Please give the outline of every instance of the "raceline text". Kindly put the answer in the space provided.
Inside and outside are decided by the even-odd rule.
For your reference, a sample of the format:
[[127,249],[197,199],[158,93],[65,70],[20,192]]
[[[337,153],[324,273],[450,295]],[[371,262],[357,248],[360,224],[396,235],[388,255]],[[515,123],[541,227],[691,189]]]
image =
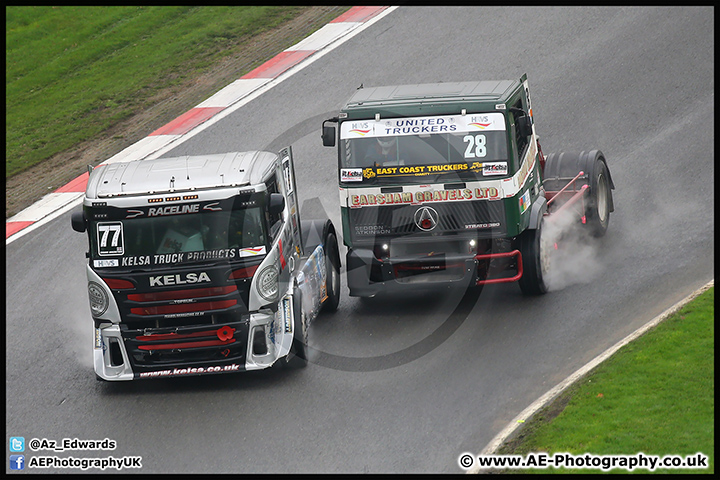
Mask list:
[[494,187],[482,187],[484,188],[448,190],[426,191],[421,191],[413,193],[409,192],[381,194],[372,194],[350,195],[350,207],[355,208],[370,205],[413,204],[426,202],[468,200],[477,199],[488,199],[492,200],[501,198],[499,189]]
[[186,204],[184,205],[173,205],[154,208],[152,207],[148,209],[148,216],[151,217],[157,216],[172,215],[194,213],[198,213],[200,205],[198,204]]

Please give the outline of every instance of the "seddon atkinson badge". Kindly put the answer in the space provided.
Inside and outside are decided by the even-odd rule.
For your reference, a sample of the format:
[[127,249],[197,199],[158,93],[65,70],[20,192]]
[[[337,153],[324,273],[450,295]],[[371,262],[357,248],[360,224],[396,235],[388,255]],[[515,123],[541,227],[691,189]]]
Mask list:
[[72,214],[72,227],[79,232],[87,232],[89,243],[87,274],[90,309],[94,324],[94,369],[98,379],[112,381],[194,375],[262,369],[275,365],[306,366],[307,327],[321,310],[336,311],[340,294],[340,259],[335,229],[330,219],[300,220],[291,147],[276,153],[258,151],[189,156],[102,165],[91,170],[81,212]]
[[565,210],[597,237],[605,233],[614,206],[611,191],[614,187],[604,155],[599,150],[543,155],[536,133],[526,74],[518,80],[480,81],[359,88],[335,117],[323,121],[322,136],[324,146],[337,146],[338,178],[344,244],[348,247],[346,266],[350,296],[371,297],[380,293],[441,284],[476,285],[516,281],[525,295],[545,294],[552,247],[543,231]]

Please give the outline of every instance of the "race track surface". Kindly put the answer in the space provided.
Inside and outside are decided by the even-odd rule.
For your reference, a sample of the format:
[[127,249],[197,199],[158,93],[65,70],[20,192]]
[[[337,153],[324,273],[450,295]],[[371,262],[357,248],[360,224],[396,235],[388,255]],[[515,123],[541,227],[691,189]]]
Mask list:
[[359,86],[517,78],[527,72],[536,125],[544,153],[600,149],[606,156],[615,185],[615,209],[605,238],[565,248],[552,292],[536,299],[522,296],[516,284],[486,286],[478,298],[462,298],[460,293],[441,289],[430,295],[359,300],[348,296],[345,284],[338,312],[319,316],[310,331],[311,363],[304,371],[270,371],[113,384],[96,382],[91,365],[92,332],[85,277],[86,237],[71,230],[69,212],[6,246],[6,437],[112,439],[118,443],[114,451],[42,453],[62,457],[142,456],[142,473],[462,473],[456,461],[462,452],[478,452],[520,411],[596,355],[714,277],[714,25],[712,8],[558,8],[400,7],[330,52],[162,156],[293,147],[303,215],[322,210],[340,227],[335,150],[321,146],[320,122],[334,115]]

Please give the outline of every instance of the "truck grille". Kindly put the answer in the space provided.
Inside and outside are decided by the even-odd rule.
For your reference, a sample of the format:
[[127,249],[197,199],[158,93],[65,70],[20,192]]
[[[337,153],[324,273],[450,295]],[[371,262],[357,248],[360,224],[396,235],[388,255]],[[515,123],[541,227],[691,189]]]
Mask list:
[[248,321],[241,321],[211,327],[203,326],[151,329],[133,329],[121,324],[122,336],[134,370],[140,372],[146,369],[151,370],[158,367],[187,366],[196,363],[232,361],[236,363],[245,363],[248,333]]
[[[504,201],[472,201],[464,202],[393,206],[369,207],[350,209],[351,232],[354,240],[369,240],[379,236],[398,236],[418,233],[431,235],[439,233],[451,233],[477,231],[479,238],[488,238],[506,233]],[[415,213],[423,206],[428,206],[434,209],[438,214],[437,225],[432,231],[424,232],[415,224]]]
[[139,329],[173,327],[196,325],[215,325],[222,323],[221,316],[237,320],[241,314],[247,312],[241,293],[235,285],[218,287],[194,288],[141,293],[125,293],[121,291],[115,295],[123,315],[123,323],[130,327]]

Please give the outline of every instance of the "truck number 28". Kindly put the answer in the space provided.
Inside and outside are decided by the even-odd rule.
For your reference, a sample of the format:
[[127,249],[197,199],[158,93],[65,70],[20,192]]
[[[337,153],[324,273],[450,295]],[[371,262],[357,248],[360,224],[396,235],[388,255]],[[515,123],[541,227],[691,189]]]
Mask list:
[[486,139],[485,135],[467,135],[463,137],[463,142],[467,142],[467,146],[464,155],[465,158],[481,158],[486,156]]

